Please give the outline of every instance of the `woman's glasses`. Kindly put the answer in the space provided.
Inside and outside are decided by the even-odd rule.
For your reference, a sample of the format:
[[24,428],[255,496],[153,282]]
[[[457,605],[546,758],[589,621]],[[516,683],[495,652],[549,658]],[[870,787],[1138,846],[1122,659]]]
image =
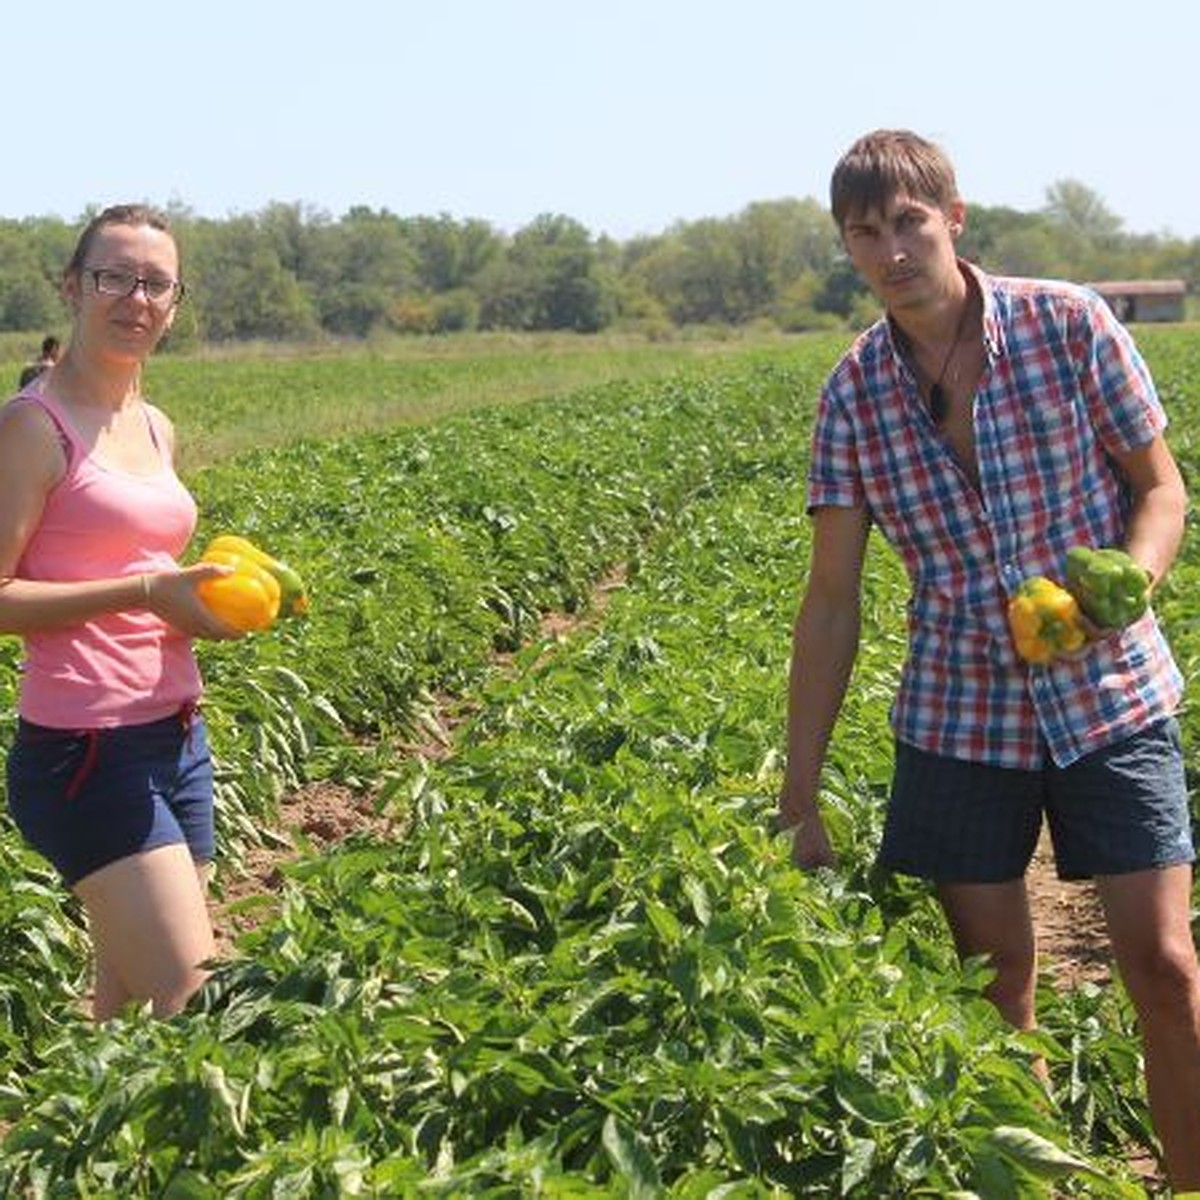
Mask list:
[[100,268],[89,271],[93,280],[96,292],[105,296],[126,298],[131,296],[141,287],[148,301],[156,305],[165,306],[178,302],[184,294],[184,284],[167,276],[141,276],[132,271],[118,268]]

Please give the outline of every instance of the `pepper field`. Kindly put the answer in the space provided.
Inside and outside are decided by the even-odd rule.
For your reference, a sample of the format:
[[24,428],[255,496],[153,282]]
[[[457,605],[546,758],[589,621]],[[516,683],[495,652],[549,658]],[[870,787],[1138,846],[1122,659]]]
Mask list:
[[[805,1197],[1145,1195],[1127,1160],[1151,1142],[1130,1007],[1117,987],[1062,992],[1043,984],[1039,1035],[1010,1032],[980,997],[986,967],[959,968],[932,905],[918,887],[877,877],[870,867],[891,760],[885,717],[903,645],[904,577],[886,547],[871,545],[861,656],[831,752],[824,799],[843,864],[836,873],[800,874],[768,826],[779,781],[788,639],[808,551],[802,486],[814,397],[839,345],[823,337],[681,363],[666,374],[585,385],[523,404],[489,404],[418,424],[348,436],[300,438],[188,471],[204,517],[197,545],[219,529],[247,534],[304,571],[312,616],[240,642],[201,647],[219,788],[219,893],[301,783],[327,779],[369,796],[402,830],[384,844],[355,836],[331,854],[299,854],[286,869],[276,911],[246,935],[184,1015],[162,1023],[136,1012],[97,1031],[80,1013],[87,965],[78,911],[6,824],[0,833],[0,1194],[35,1197]],[[1172,421],[1169,439],[1199,490],[1200,330],[1140,332]],[[1196,612],[1200,551],[1193,533],[1156,603],[1194,694],[1200,659]],[[230,368],[218,360],[163,363],[156,399],[165,407]],[[588,614],[596,586],[619,566],[621,583],[602,612],[564,637],[543,633],[543,613]],[[304,362],[263,360],[254,385],[284,412]],[[448,704],[465,717],[448,756],[429,759],[405,749],[443,727]],[[4,738],[11,732],[18,646],[0,640]],[[238,411],[186,402],[179,422],[236,423]],[[1194,778],[1200,737],[1190,706],[1182,716]],[[1028,1067],[1038,1054],[1050,1063],[1049,1100]],[[387,360],[374,360],[367,386],[387,387]]]

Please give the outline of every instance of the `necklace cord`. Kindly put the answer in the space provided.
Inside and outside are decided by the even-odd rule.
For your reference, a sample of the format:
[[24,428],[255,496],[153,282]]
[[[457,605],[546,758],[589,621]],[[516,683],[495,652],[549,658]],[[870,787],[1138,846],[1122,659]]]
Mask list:
[[971,298],[968,294],[958,322],[953,340],[942,364],[941,370],[930,388],[928,400],[930,416],[935,425],[940,426],[946,418],[948,411],[948,401],[943,386],[943,382],[952,359],[960,344],[972,306]]

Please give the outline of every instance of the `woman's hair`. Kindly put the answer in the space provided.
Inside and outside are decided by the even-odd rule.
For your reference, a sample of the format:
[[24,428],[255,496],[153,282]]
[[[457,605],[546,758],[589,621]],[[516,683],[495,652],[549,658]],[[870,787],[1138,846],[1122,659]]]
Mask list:
[[158,210],[143,204],[119,204],[107,207],[89,221],[81,233],[64,273],[69,276],[83,269],[99,231],[108,225],[148,226],[174,236],[166,216]]
[[959,197],[953,166],[940,148],[911,131],[882,129],[861,136],[846,152],[835,166],[830,185],[831,211],[839,229],[843,229],[847,219],[874,209],[883,209],[897,194],[904,193],[932,203],[945,210]]

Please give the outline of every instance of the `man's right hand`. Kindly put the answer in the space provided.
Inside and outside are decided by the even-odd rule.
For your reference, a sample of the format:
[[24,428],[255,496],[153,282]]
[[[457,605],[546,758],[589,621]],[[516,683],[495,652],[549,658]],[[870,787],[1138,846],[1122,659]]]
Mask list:
[[831,868],[837,866],[837,858],[831,844],[823,820],[815,809],[801,817],[786,816],[781,812],[777,819],[777,827],[781,833],[788,833],[792,839],[792,862],[805,871],[826,867]]
[[822,820],[818,817],[813,820],[806,821],[793,830],[792,861],[801,869],[808,870],[824,867],[831,868],[837,866],[837,859],[830,842]]

